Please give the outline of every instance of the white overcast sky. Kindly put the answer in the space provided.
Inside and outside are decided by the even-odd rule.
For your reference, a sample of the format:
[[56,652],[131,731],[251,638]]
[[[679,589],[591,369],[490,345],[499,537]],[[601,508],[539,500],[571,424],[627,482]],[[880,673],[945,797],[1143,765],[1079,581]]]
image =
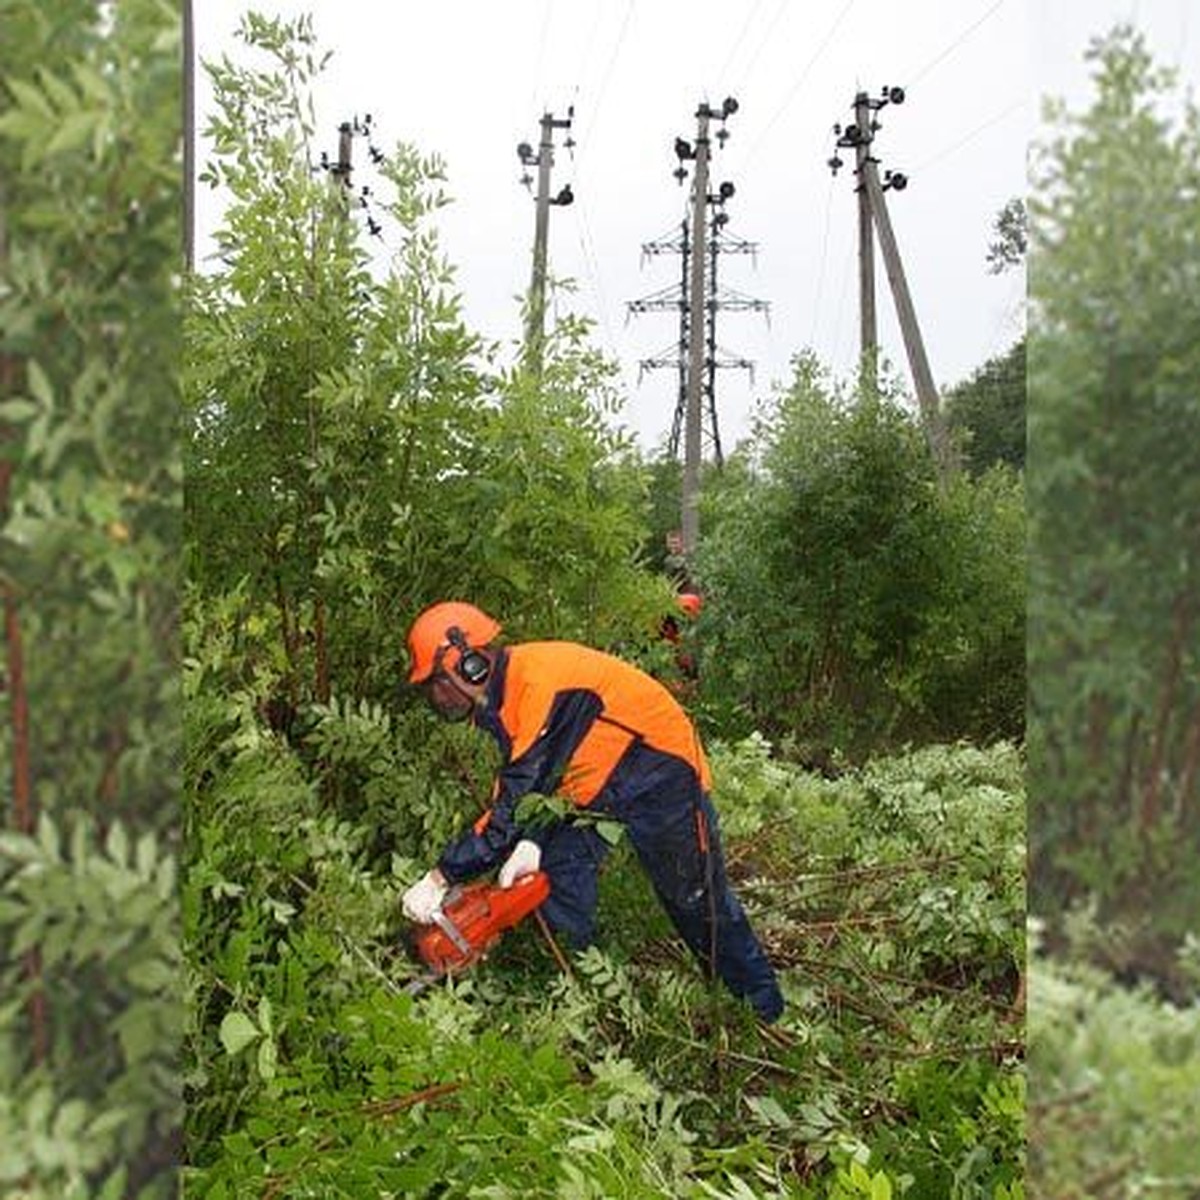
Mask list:
[[[857,350],[856,213],[852,169],[831,177],[832,125],[848,121],[855,91],[901,85],[906,103],[882,109],[875,151],[882,167],[909,175],[908,190],[888,193],[891,215],[936,381],[948,386],[1009,346],[1021,332],[1024,277],[988,275],[984,258],[994,216],[1008,199],[1025,191],[1026,151],[1045,93],[1083,100],[1088,94],[1082,55],[1089,38],[1126,19],[1146,31],[1158,61],[1179,65],[1186,79],[1200,76],[1200,16],[1189,18],[1193,0],[611,0],[453,0],[381,3],[374,0],[259,0],[264,14],[312,14],[320,44],[334,53],[318,94],[318,113],[334,155],[339,121],[370,112],[381,148],[404,140],[445,159],[453,203],[437,217],[442,249],[455,267],[468,325],[512,354],[520,334],[518,296],[528,288],[535,204],[521,184],[517,142],[537,144],[539,116],[574,106],[574,152],[557,151],[552,189],[571,184],[575,205],[550,210],[550,270],[578,287],[559,303],[596,320],[596,343],[622,365],[626,422],[649,450],[665,436],[675,409],[677,378],[671,369],[647,372],[639,386],[638,360],[670,353],[679,333],[675,312],[627,316],[627,302],[678,283],[679,256],[642,257],[641,245],[678,232],[689,190],[673,179],[675,136],[694,137],[697,104],[737,98],[726,146],[714,152],[712,182],[733,181],[729,233],[758,243],[757,259],[729,254],[720,263],[720,283],[770,304],[769,324],[756,313],[720,313],[717,341],[728,356],[756,360],[753,387],[746,371],[722,370],[717,381],[719,426],[727,451],[745,431],[754,400],[788,377],[790,356],[808,346],[839,375],[851,374]],[[195,6],[200,59],[245,52],[233,36],[246,0],[203,0]],[[908,378],[907,365],[881,260],[877,260],[879,335],[884,355]],[[203,187],[198,195],[200,252],[217,216],[217,200]],[[361,142],[356,150],[357,183],[373,183]],[[210,93],[201,79],[196,100],[201,128]]]

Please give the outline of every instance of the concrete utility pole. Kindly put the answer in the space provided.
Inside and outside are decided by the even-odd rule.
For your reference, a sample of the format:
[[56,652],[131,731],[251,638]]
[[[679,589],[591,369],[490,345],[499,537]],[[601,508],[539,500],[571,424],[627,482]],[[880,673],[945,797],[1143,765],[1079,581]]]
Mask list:
[[870,131],[872,118],[867,95],[860,92],[855,99],[855,128],[859,131],[868,131],[866,137],[859,137],[855,145],[856,157],[856,170],[859,180],[857,191],[858,201],[860,328],[860,379],[873,390],[877,385],[876,363],[877,357],[877,330],[874,273],[874,247],[870,201],[863,179],[863,170],[869,160]]
[[368,138],[368,154],[372,164],[377,165],[384,161],[385,156],[372,141],[373,117],[369,112],[361,118],[355,114],[352,120],[341,122],[338,127],[338,147],[336,161],[331,161],[327,152],[321,153],[320,166],[330,177],[330,188],[336,195],[344,216],[348,219],[355,208],[365,209],[367,232],[376,238],[382,234],[382,226],[372,215],[370,198],[373,190],[367,185],[360,187],[357,194],[352,194],[353,180],[353,158],[354,138],[362,136]]
[[701,401],[704,354],[705,247],[707,231],[706,213],[709,155],[708,125],[711,114],[706,103],[697,110],[697,132],[695,141],[691,223],[691,255],[688,304],[689,316],[688,379],[684,435],[685,444],[681,522],[684,556],[690,556],[696,547],[699,531],[699,480],[701,449]]
[[[954,473],[955,467],[952,450],[940,409],[940,400],[935,386],[884,197],[885,185],[881,185],[875,161],[870,159],[864,166],[863,178],[878,233],[922,417],[935,461],[943,479]],[[887,181],[894,186],[895,175]]]
[[[544,112],[540,122],[541,133],[538,151],[535,155],[528,143],[522,142],[517,147],[518,156],[526,169],[534,165],[538,166],[536,201],[535,231],[531,280],[529,291],[525,351],[526,364],[533,373],[540,374],[544,344],[545,298],[550,204],[568,206],[573,200],[573,194],[568,184],[554,197],[550,197],[550,178],[554,160],[553,130],[570,129],[573,117],[573,105],[565,119],[556,119],[551,112]],[[521,181],[528,186],[532,181],[527,170]],[[569,135],[565,144],[568,148],[574,144]]]
[[[869,152],[879,125],[873,114],[890,103],[899,104],[906,98],[902,87],[885,87],[881,96],[873,99],[863,92],[857,93],[854,104],[855,123],[843,129],[839,124],[834,127],[838,148],[855,148],[859,200],[860,260],[865,259],[862,242],[870,243],[872,226],[878,232],[925,431],[939,475],[943,482],[957,469],[940,410],[940,405],[884,197],[886,190],[903,191],[908,181],[902,172],[887,171],[881,184],[877,159]],[[862,311],[863,384],[873,390],[877,385],[872,263],[870,309],[865,301],[867,270],[860,265],[860,287],[864,295]],[[828,163],[835,175],[843,164],[836,151]],[[870,341],[868,350],[868,311]],[[866,213],[866,232],[862,222]]]
[[706,207],[709,201],[708,180],[710,153],[709,122],[714,116],[723,123],[717,137],[722,144],[728,135],[723,122],[739,108],[735,99],[728,97],[718,112],[702,102],[696,111],[697,131],[694,148],[681,139],[676,139],[676,152],[682,162],[688,159],[694,161],[692,198],[689,297],[689,332],[687,398],[685,421],[685,452],[682,490],[681,523],[683,550],[685,558],[695,550],[699,534],[699,499],[703,376],[705,356]]

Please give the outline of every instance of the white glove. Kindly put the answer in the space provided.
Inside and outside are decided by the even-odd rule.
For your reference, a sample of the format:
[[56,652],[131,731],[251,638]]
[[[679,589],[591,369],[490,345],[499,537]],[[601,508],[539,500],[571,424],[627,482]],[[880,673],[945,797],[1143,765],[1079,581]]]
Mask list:
[[540,866],[541,850],[537,844],[528,840],[520,840],[499,871],[498,880],[500,888],[511,888],[520,877],[536,872]]
[[406,891],[402,898],[402,910],[409,919],[421,924],[429,924],[435,914],[440,908],[448,887],[435,869],[428,872],[415,884]]

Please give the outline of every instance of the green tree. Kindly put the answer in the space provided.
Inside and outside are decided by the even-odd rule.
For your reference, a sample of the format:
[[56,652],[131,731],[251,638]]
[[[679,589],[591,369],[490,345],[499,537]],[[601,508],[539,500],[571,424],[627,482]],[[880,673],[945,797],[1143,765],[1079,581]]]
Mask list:
[[1140,34],[1122,25],[1090,46],[1095,98],[1078,116],[1059,104],[1050,108],[1051,128],[1037,157],[1031,269],[1030,412],[1031,581],[1030,642],[1032,885],[1040,909],[1058,913],[1090,893],[1100,898],[1102,918],[1126,916],[1142,931],[1129,955],[1169,975],[1178,938],[1195,925],[1200,786],[1200,476],[1194,448],[1200,444],[1200,409],[1194,384],[1200,361],[1195,333],[1200,298],[1193,279],[1200,214],[1195,183],[1200,174],[1200,117],[1189,99],[1178,102],[1171,72],[1155,67]]
[[964,459],[971,472],[977,475],[998,464],[1005,464],[1017,470],[1024,468],[1026,455],[1026,340],[1022,338],[1003,354],[988,360],[967,379],[947,390],[944,396],[948,426],[964,445]]
[[220,596],[244,582],[258,611],[272,614],[279,684],[288,704],[328,703],[333,695],[392,695],[404,626],[420,607],[439,596],[462,595],[493,607],[511,628],[611,640],[637,625],[654,590],[632,554],[641,539],[641,483],[629,448],[612,432],[613,368],[588,347],[586,325],[567,319],[549,333],[542,375],[493,369],[462,320],[451,269],[439,252],[432,220],[445,200],[441,162],[402,144],[380,164],[389,237],[399,244],[386,275],[379,280],[340,190],[314,171],[309,86],[322,66],[310,20],[272,21],[250,14],[240,34],[260,63],[212,66],[216,111],[210,125],[216,153],[204,176],[232,197],[217,239],[223,264],[198,283],[188,325],[188,569],[200,598]]
[[780,737],[798,739],[801,751],[821,762],[836,748],[854,753],[888,740],[936,735],[987,738],[1019,734],[1023,704],[1023,524],[1020,485],[1005,471],[938,489],[925,443],[915,421],[886,390],[877,396],[852,396],[831,385],[815,359],[800,357],[791,386],[761,418],[747,450],[730,458],[720,485],[710,492],[698,569],[709,604],[697,633],[704,648],[704,696],[719,712]]
[[178,1028],[174,864],[178,737],[176,603],[180,476],[177,455],[177,279],[182,255],[179,222],[179,22],[169,7],[149,0],[13,2],[3,5],[0,77],[0,577],[5,613],[6,679],[0,760],[6,831],[0,841],[0,1168],[3,1190],[41,1196],[170,1192],[179,1107],[172,1051]]
[[986,258],[991,273],[998,274],[1021,265],[1025,262],[1028,248],[1028,212],[1025,202],[1018,197],[1008,201],[997,215],[994,226],[994,239],[989,245]]

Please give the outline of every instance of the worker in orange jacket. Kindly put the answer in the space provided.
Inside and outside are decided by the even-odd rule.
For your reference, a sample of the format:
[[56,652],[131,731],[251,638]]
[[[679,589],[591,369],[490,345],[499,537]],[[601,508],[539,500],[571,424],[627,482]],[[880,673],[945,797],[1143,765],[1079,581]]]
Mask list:
[[524,831],[514,818],[517,800],[528,793],[564,795],[582,810],[621,822],[671,921],[708,974],[716,974],[766,1022],[778,1019],[784,1004],[773,969],[727,881],[707,762],[694,726],[667,688],[623,660],[578,644],[559,641],[499,646],[500,624],[471,604],[451,601],[434,604],[416,617],[408,636],[409,682],[422,687],[435,710],[447,720],[469,720],[496,739],[502,758],[489,809],[445,849],[436,865],[403,895],[403,910],[413,921],[429,922],[450,886],[498,866],[501,887],[539,868],[548,874],[552,892],[541,910],[550,924],[582,948],[592,940],[599,868],[609,847],[590,822],[563,821]]

